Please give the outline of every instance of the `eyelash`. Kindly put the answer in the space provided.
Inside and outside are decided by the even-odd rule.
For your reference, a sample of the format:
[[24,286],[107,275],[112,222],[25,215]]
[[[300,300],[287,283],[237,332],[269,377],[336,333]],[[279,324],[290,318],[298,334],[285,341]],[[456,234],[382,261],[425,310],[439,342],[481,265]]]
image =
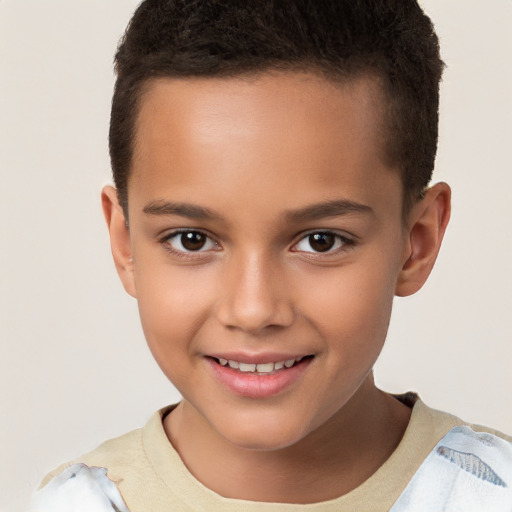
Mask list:
[[[335,231],[327,230],[315,230],[304,234],[301,237],[292,247],[292,252],[298,252],[308,258],[317,259],[325,259],[342,255],[344,253],[349,249],[353,248],[356,244],[356,240],[350,238]],[[335,248],[329,248],[325,251],[317,251],[313,250],[309,251],[293,249],[299,246],[298,245],[314,235],[326,235],[333,236],[335,240],[334,242]]]
[[[334,231],[326,230],[316,230],[303,234],[299,240],[293,244],[291,251],[300,253],[307,254],[309,258],[323,258],[341,253],[354,246],[356,241],[341,234]],[[214,251],[220,250],[220,245],[207,233],[198,229],[177,229],[166,235],[159,241],[168,252],[180,258],[187,259],[193,259],[205,255],[202,253],[208,253],[213,249],[199,250],[195,251],[191,250],[182,250],[174,248],[170,243],[170,240],[183,234],[192,233],[202,235],[211,243],[215,245]],[[314,235],[330,235],[334,237],[336,243],[341,245],[333,250],[330,248],[325,251],[314,251],[294,250],[299,244]]]
[[197,229],[177,229],[166,235],[159,241],[169,253],[180,258],[186,259],[190,259],[197,258],[199,255],[204,256],[204,254],[210,251],[212,249],[205,250],[191,251],[176,249],[170,244],[170,240],[181,235],[189,233],[199,234],[205,237],[209,242],[214,244],[217,248],[213,250],[218,250],[219,244],[207,233],[201,230]]

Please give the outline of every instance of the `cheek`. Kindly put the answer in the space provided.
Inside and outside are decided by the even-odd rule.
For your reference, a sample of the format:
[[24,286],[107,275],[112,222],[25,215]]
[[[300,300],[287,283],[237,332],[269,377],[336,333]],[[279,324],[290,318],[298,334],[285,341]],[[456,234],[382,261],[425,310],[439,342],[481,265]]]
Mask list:
[[194,352],[194,336],[204,321],[208,314],[212,288],[211,277],[200,269],[196,267],[174,267],[170,265],[154,265],[135,265],[135,279],[138,304],[142,327],[149,347],[158,363],[167,375],[172,363]]
[[376,265],[355,264],[350,268],[340,268],[331,274],[327,273],[320,279],[316,279],[314,285],[303,288],[311,291],[305,300],[307,304],[304,313],[314,325],[329,345],[329,349],[341,354],[348,367],[352,363],[352,359],[372,359],[377,357],[383,345],[387,332],[394,294],[393,280],[388,277],[392,273],[389,268],[385,269]]

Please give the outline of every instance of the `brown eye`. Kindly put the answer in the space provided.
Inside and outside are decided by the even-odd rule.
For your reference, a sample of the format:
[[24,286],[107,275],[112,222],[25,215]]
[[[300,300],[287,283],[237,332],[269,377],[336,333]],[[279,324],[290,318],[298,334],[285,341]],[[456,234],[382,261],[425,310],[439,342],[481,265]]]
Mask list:
[[309,253],[333,253],[342,248],[353,245],[354,242],[352,240],[334,232],[324,231],[317,231],[309,234],[305,236],[294,246],[293,250],[295,251]]
[[208,238],[203,233],[197,232],[185,232],[187,233],[182,233],[180,241],[184,249],[191,251],[197,251],[203,248]]
[[181,253],[202,252],[212,250],[216,250],[218,247],[216,243],[208,236],[202,232],[189,230],[191,231],[180,231],[170,235],[163,240],[164,244],[170,247],[175,252]]
[[331,233],[316,233],[309,235],[308,240],[309,244],[314,251],[319,252],[325,252],[333,248],[336,242],[336,236]]

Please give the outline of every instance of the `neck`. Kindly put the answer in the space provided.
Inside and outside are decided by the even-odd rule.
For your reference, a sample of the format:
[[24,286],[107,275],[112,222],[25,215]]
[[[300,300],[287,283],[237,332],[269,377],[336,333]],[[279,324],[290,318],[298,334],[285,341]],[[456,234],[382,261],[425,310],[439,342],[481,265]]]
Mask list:
[[352,398],[324,424],[293,445],[277,450],[254,450],[233,445],[217,434],[197,411],[186,401],[181,402],[175,410],[165,418],[164,425],[167,435],[191,473],[205,486],[224,497],[255,501],[289,503],[313,503],[336,498],[349,492],[369,478],[389,457],[400,441],[409,421],[410,410],[391,396],[376,389],[371,375]]

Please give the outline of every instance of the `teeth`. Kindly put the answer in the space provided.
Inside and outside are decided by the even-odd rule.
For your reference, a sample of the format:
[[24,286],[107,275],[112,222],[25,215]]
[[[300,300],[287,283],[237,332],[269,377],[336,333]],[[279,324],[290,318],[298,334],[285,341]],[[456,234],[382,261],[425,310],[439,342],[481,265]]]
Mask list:
[[257,372],[260,373],[269,373],[273,371],[274,369],[274,363],[270,362],[270,363],[257,364],[256,367]]
[[230,368],[238,370],[245,373],[250,373],[269,374],[275,371],[285,368],[291,368],[296,362],[300,362],[305,356],[300,356],[296,358],[284,361],[253,364],[240,362],[233,360],[229,360],[222,358],[218,358],[219,364],[223,366],[229,366]]
[[254,372],[256,368],[256,364],[253,364],[239,363],[239,370],[242,372]]

